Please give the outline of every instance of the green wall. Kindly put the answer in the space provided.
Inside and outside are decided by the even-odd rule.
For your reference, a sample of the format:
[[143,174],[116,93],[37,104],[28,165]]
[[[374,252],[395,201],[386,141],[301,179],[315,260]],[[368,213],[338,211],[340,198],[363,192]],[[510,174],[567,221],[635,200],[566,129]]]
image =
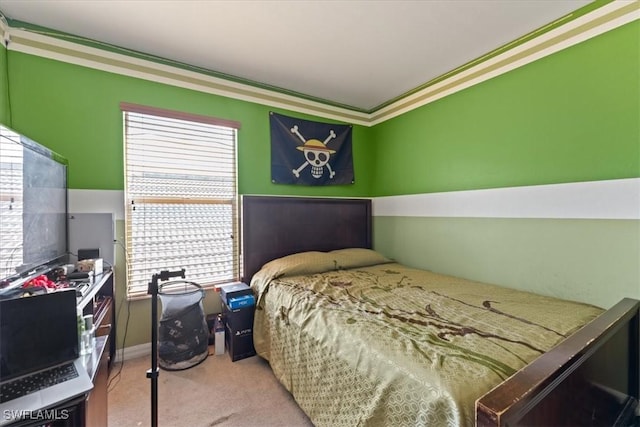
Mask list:
[[586,41],[377,125],[374,130],[377,156],[373,188],[373,196],[405,194],[599,180],[640,176],[640,21],[635,21],[624,26]]
[[8,99],[7,64],[7,50],[1,42],[0,44],[0,123],[4,123],[9,124],[8,105],[7,107]]
[[386,255],[408,265],[427,269],[441,273],[567,299],[590,303],[607,309],[624,297],[640,298],[640,221],[634,220],[496,218],[374,217],[374,239],[377,249]]
[[69,186],[74,189],[113,189],[120,190],[124,188],[122,124],[122,116],[119,106],[121,101],[212,116],[241,122],[242,127],[238,135],[238,184],[240,194],[316,195],[331,196],[365,196],[370,194],[372,153],[368,148],[371,129],[360,126],[353,127],[353,149],[355,180],[354,185],[312,187],[272,184],[270,173],[270,142],[268,112],[272,110],[302,118],[319,120],[319,118],[266,107],[261,105],[106,72],[16,52],[8,51],[11,91],[11,107],[14,129],[66,157],[69,161]]
[[[309,187],[275,185],[270,182],[268,107],[260,105],[77,66],[0,48],[0,61],[9,61],[12,127],[68,158],[70,162],[70,187],[78,189],[123,189],[122,122],[119,103],[123,101],[208,115],[240,121],[238,152],[240,194],[263,194],[348,196],[391,195],[609,179],[640,176],[640,81],[638,70],[640,59],[640,22],[634,22],[370,128],[354,125],[354,163],[356,184],[345,186]],[[6,102],[6,82],[0,84],[0,102]],[[319,119],[285,111],[280,112],[304,118]],[[6,124],[9,115],[5,110],[0,117]]]
[[[640,20],[621,27],[387,121],[375,127],[376,171],[373,196],[406,195],[404,201],[425,193],[496,188],[606,180],[640,177]],[[402,263],[443,273],[589,303],[607,308],[624,297],[640,298],[640,220],[538,218],[534,208],[531,217],[501,218],[430,217],[425,206],[413,216],[375,216],[374,221],[374,240],[376,249]],[[460,194],[472,205],[487,192],[473,191]],[[590,218],[589,207],[585,207],[584,218]]]

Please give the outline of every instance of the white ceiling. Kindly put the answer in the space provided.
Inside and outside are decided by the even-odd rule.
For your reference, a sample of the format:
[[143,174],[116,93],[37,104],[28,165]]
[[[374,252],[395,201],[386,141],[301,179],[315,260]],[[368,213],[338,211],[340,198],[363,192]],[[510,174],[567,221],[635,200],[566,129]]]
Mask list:
[[0,0],[0,11],[13,22],[17,20],[204,68],[260,84],[267,85],[363,111],[369,111],[414,89],[437,77],[516,39],[590,3],[586,0],[377,0],[326,0],[322,1],[250,0],[227,1],[219,0]]

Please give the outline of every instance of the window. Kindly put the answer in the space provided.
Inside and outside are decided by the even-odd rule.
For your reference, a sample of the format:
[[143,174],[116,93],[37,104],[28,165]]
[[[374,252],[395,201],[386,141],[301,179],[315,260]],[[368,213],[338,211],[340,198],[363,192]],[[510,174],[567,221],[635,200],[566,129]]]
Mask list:
[[2,232],[0,236],[0,279],[11,276],[16,274],[15,265],[20,265],[23,259],[23,202],[22,198],[23,192],[23,150],[20,140],[20,135],[0,125],[0,209],[2,209],[2,215],[0,219],[0,228]]
[[152,275],[163,270],[174,271],[185,267],[186,279],[204,287],[239,279],[239,260],[238,213],[236,173],[236,143],[239,124],[235,122],[129,104],[121,104],[124,117],[126,226],[125,231],[127,255],[127,297],[147,295],[147,287]]

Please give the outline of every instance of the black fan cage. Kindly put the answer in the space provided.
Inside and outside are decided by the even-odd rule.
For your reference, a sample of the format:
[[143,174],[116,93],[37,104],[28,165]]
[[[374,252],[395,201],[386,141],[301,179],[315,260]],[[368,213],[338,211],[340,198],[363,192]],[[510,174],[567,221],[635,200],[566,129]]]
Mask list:
[[195,283],[186,281],[171,281],[158,286],[158,296],[162,305],[162,312],[158,328],[158,365],[165,370],[183,370],[194,366],[202,362],[208,355],[208,345],[209,333],[203,307],[204,291],[201,286]]

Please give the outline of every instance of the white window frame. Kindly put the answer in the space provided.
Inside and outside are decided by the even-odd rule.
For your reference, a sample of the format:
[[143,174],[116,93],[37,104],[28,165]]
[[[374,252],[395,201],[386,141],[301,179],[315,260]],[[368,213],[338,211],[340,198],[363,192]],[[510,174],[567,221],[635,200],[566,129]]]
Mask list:
[[[122,102],[120,106],[123,114],[123,136],[125,192],[125,235],[127,282],[126,291],[128,299],[147,298],[147,286],[152,274],[158,273],[162,270],[169,270],[173,271],[177,268],[186,268],[186,281],[192,281],[205,288],[239,280],[241,264],[240,248],[239,201],[237,182],[237,132],[240,128],[239,122],[211,117],[127,103]],[[139,170],[140,165],[131,166],[134,161],[129,162],[127,157],[128,149],[128,127],[127,117],[144,115],[213,126],[226,128],[233,131],[233,196],[197,195],[184,195],[176,194],[164,195],[138,194],[134,196],[130,190],[131,180],[135,178],[133,170]],[[224,277],[207,278],[204,282],[200,280],[204,276],[197,272],[190,274],[189,261],[198,263],[198,257],[182,255],[178,246],[171,249],[172,257],[167,253],[167,267],[153,269],[156,262],[144,261],[147,255],[140,255],[140,247],[144,247],[144,251],[150,251],[149,244],[139,244],[138,251],[133,240],[140,240],[140,225],[136,231],[133,215],[141,215],[140,211],[142,207],[150,211],[161,210],[163,205],[167,206],[167,210],[175,209],[178,205],[190,210],[205,209],[227,209],[223,206],[230,206],[230,218],[225,216],[226,221],[231,221],[231,261],[220,261],[217,256],[213,262],[225,266]],[[182,225],[188,224],[188,220],[182,218]],[[154,215],[145,217],[153,220]],[[223,253],[229,255],[228,248]],[[133,237],[137,231],[138,239]],[[150,276],[145,279],[141,274]],[[185,175],[189,175],[189,171],[185,170]]]

